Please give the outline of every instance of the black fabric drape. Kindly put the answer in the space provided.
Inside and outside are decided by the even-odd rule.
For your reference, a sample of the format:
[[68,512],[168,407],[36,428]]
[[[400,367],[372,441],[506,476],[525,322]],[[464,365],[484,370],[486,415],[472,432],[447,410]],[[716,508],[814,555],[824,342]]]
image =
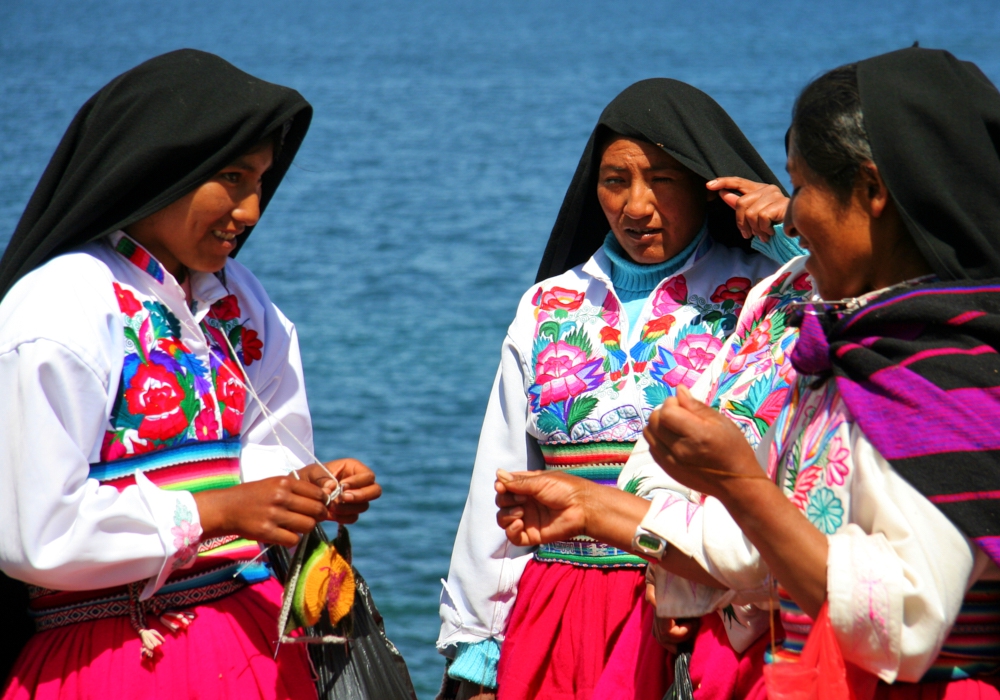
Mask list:
[[[604,110],[586,146],[551,233],[535,281],[559,274],[587,260],[601,245],[610,228],[598,201],[596,192],[599,157],[597,146],[608,131],[655,144],[706,181],[722,176],[736,176],[784,188],[730,116],[707,94],[683,82],[664,78],[642,80],[625,89]],[[749,241],[744,240],[736,228],[734,211],[719,199],[709,203],[708,226],[711,236],[724,244],[749,250]]]
[[1000,277],[1000,93],[974,64],[960,61],[947,51],[918,48],[908,48],[861,61],[856,66],[865,127],[870,141],[874,160],[922,255],[943,280],[969,279],[978,280]]
[[[187,48],[155,57],[115,78],[85,103],[71,123],[35,189],[0,262],[0,300],[21,276],[62,252],[133,223],[179,199],[271,133],[287,129],[278,158],[263,180],[262,212],[291,163],[307,131],[313,108],[297,91],[255,78],[215,55]],[[249,235],[250,229],[238,239],[237,251]]]

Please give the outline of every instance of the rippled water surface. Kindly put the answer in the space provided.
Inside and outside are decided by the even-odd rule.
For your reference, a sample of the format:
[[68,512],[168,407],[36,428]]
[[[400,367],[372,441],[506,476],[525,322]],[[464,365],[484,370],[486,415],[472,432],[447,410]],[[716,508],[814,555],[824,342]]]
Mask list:
[[386,493],[354,531],[356,558],[386,619],[388,633],[405,654],[421,698],[432,698],[440,680],[441,662],[433,647],[437,632],[437,596],[464,501],[481,421],[504,333],[520,295],[532,281],[544,243],[589,132],[604,105],[630,82],[655,75],[683,79],[709,92],[729,111],[776,171],[783,171],[783,137],[794,96],[808,79],[835,65],[914,43],[949,49],[1000,81],[1000,7],[995,0],[951,1],[737,3],[712,1],[508,2],[370,0],[355,3],[176,0],[0,0],[0,245],[5,244],[46,162],[77,108],[109,79],[150,56],[184,46],[216,52],[250,73],[297,88],[315,107],[313,126],[291,172],[241,255],[299,330],[320,457],[357,456],[377,469]]

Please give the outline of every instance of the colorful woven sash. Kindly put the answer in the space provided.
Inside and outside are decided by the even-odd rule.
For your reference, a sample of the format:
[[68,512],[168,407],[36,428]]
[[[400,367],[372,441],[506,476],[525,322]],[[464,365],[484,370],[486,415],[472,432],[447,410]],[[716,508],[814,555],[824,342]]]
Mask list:
[[[155,615],[218,599],[235,592],[246,585],[267,579],[271,574],[263,563],[249,563],[260,554],[258,543],[232,536],[226,536],[201,542],[194,563],[189,567],[173,573],[162,588],[149,600],[138,602],[138,596],[146,582],[97,590],[77,591],[56,591],[30,586],[30,610],[38,629],[42,630],[95,619],[150,613]],[[200,442],[93,465],[90,470],[91,477],[122,490],[135,483],[135,471],[140,471],[161,489],[196,492],[240,484],[240,438],[231,439]]]
[[[588,479],[597,483],[614,487],[621,472],[634,446],[635,442],[592,442],[572,444],[540,444],[546,470],[554,470]],[[641,558],[587,537],[580,536],[571,540],[541,545],[534,555],[538,561],[568,563],[576,566],[594,568],[643,568],[648,563]]]
[[[920,682],[934,682],[963,679],[996,674],[1000,669],[1000,581],[978,581],[966,594],[956,620],[938,656]],[[781,618],[786,638],[776,655],[778,660],[797,660],[811,629],[812,620],[795,604],[784,590],[779,588],[778,596],[781,609]]]

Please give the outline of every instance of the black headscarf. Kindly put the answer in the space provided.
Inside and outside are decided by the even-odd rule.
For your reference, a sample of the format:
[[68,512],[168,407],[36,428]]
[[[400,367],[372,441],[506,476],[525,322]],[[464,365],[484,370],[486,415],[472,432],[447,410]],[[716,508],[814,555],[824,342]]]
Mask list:
[[[264,175],[260,207],[263,211],[286,172],[307,131],[313,108],[297,91],[255,78],[215,55],[186,48],[155,57],[115,78],[85,103],[71,123],[36,188],[0,262],[0,300],[22,275],[62,252],[140,220],[184,196],[264,138],[276,132],[284,139],[272,168]],[[236,253],[250,233],[250,228],[238,240]]]
[[874,160],[918,248],[937,275],[946,280],[1000,278],[1000,93],[974,64],[960,61],[947,51],[918,48],[908,48],[860,61],[856,68],[864,121]]
[[[707,94],[685,83],[664,78],[642,80],[625,89],[603,111],[584,151],[553,228],[537,274],[536,282],[559,274],[585,261],[601,246],[610,227],[597,198],[597,179],[600,157],[598,148],[607,133],[611,132],[655,144],[706,181],[722,176],[735,176],[783,187],[729,115]],[[718,199],[709,203],[707,216],[709,233],[717,240],[731,247],[750,248],[736,227],[734,210]]]

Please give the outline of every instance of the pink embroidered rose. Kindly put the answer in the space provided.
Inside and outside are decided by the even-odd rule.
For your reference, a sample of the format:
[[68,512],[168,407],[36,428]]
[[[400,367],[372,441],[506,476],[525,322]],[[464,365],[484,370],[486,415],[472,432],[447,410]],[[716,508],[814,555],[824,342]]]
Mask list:
[[558,287],[553,287],[552,289],[543,291],[540,300],[540,309],[547,311],[552,311],[558,309],[563,309],[569,311],[577,310],[582,304],[585,298],[585,293],[566,289]]
[[678,343],[673,352],[673,357],[677,364],[663,376],[665,380],[671,386],[683,385],[690,388],[696,381],[722,347],[722,341],[710,334],[692,334],[685,337]]
[[259,339],[256,331],[243,327],[241,330],[241,342],[243,359],[245,366],[249,366],[255,361],[261,360],[263,344]]
[[611,326],[617,326],[620,319],[620,306],[614,295],[609,291],[604,300],[602,306],[603,311],[602,314],[604,321]]
[[100,453],[100,460],[106,462],[113,461],[121,458],[127,456],[127,450],[122,441],[117,439],[117,432],[109,430],[105,432]]
[[175,526],[171,528],[171,533],[174,537],[174,545],[177,550],[176,554],[177,560],[174,568],[179,568],[192,561],[197,554],[198,545],[202,533],[202,529],[199,525],[186,520],[181,520]]
[[238,435],[241,430],[245,405],[246,391],[243,386],[239,369],[231,359],[226,358],[217,371],[216,380],[216,392],[223,409],[221,413],[223,429],[230,435]]
[[734,301],[737,305],[742,306],[752,285],[751,280],[744,277],[731,277],[723,284],[718,286],[710,298],[713,303],[722,303],[728,300]]
[[116,281],[113,284],[120,310],[129,317],[133,316],[142,309],[142,305],[129,290],[123,288]]
[[788,388],[783,388],[779,390],[771,392],[757,410],[755,416],[760,417],[769,425],[773,424],[779,414],[789,390]]
[[234,295],[229,295],[217,301],[212,305],[209,314],[214,318],[221,321],[228,321],[239,317],[241,312],[238,303],[238,298]]
[[750,336],[739,352],[730,363],[729,368],[729,373],[737,373],[743,370],[747,362],[751,360],[753,356],[768,346],[770,339],[770,335],[771,323],[770,319],[763,319],[752,332]]
[[849,472],[849,467],[846,462],[850,450],[843,446],[840,436],[836,436],[831,441],[828,449],[827,458],[826,481],[826,485],[836,485],[841,486],[845,483],[845,479]]
[[688,293],[688,287],[685,279],[683,275],[679,275],[669,280],[665,285],[658,289],[654,297],[652,311],[654,316],[662,316],[670,313],[687,303]]
[[195,427],[196,435],[198,440],[211,440],[218,439],[220,435],[219,425],[213,408],[207,407],[199,413],[195,420]]
[[597,388],[603,383],[603,373],[600,368],[603,361],[599,358],[589,359],[584,351],[563,341],[558,341],[548,345],[539,353],[535,369],[536,383],[540,388],[539,395],[539,405],[544,406],[567,399]]
[[184,431],[188,426],[188,421],[180,406],[184,396],[184,392],[176,376],[161,365],[153,363],[139,365],[125,392],[125,398],[131,414],[144,417],[138,428],[139,437],[144,439],[165,440],[174,437]]

